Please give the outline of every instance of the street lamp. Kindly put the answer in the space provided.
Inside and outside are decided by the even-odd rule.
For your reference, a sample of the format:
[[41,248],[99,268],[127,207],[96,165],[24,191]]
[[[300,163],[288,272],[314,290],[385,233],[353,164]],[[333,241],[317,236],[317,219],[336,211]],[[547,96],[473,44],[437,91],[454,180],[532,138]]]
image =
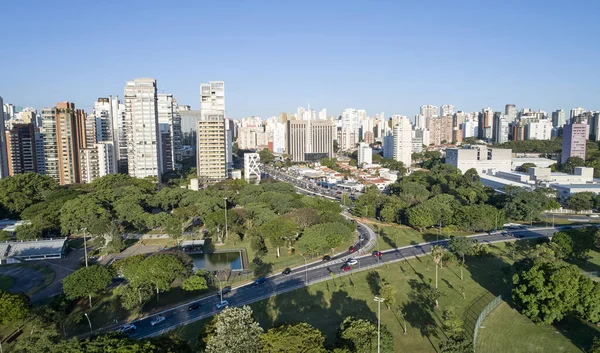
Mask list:
[[227,197],[224,198],[225,210],[225,239],[229,238],[228,237],[228,233],[227,210]]
[[307,282],[307,260],[303,254],[299,254],[303,257],[305,264],[305,285]]
[[87,249],[86,234],[87,228],[82,228],[83,233],[84,247],[85,265],[87,268],[88,266],[88,260]]
[[93,334],[93,331],[91,321],[88,315],[88,313],[84,313],[84,314],[88,321],[90,330],[90,334]]
[[220,290],[219,290],[221,305],[223,301],[222,285],[221,281],[217,275],[215,273],[215,279],[216,277],[219,282],[219,286]]
[[384,298],[376,297],[374,299],[378,304],[378,338],[377,349],[378,353],[380,353],[380,309],[381,301],[382,303],[385,299]]

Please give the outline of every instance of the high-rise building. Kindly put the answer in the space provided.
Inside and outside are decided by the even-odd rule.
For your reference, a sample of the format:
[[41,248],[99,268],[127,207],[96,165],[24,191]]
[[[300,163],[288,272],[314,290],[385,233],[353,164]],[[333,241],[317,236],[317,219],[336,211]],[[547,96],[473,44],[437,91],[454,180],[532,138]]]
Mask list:
[[430,142],[435,145],[439,145],[445,143],[449,143],[453,141],[453,135],[452,137],[453,129],[453,116],[446,115],[448,116],[435,117],[430,119]]
[[163,167],[162,172],[164,173],[181,168],[181,141],[182,137],[181,120],[177,102],[171,94],[157,94],[157,100],[158,122],[160,131],[162,146],[161,144]]
[[311,161],[315,162],[326,157],[331,158],[333,155],[333,145],[335,126],[331,120],[318,120],[314,121],[304,120],[294,120],[287,123],[286,131],[287,153],[292,156],[292,161],[299,162]]
[[482,110],[479,114],[478,119],[478,138],[483,139],[481,140],[491,141],[493,132],[493,119],[494,113],[491,108],[487,108]]
[[513,104],[506,104],[505,107],[505,111],[504,116],[505,114],[505,119],[510,123],[511,123],[517,118],[518,112],[518,111],[515,105]]
[[424,149],[423,145],[426,147],[430,145],[430,131],[426,129],[416,128],[411,132],[412,140],[412,152],[417,153],[421,153]]
[[508,141],[509,131],[509,124],[507,116],[498,114],[494,116],[493,131],[493,141],[498,144],[501,144]]
[[454,115],[454,106],[452,105],[442,105],[440,109],[440,116],[449,116]]
[[562,109],[558,109],[552,113],[552,121],[553,127],[560,128],[561,128],[565,125],[566,121],[566,114],[564,110]]
[[438,111],[438,107],[433,105],[422,105],[420,108],[420,114],[424,116],[426,118],[430,118],[439,116]]
[[129,175],[138,178],[145,178],[149,177],[154,178],[160,183],[162,171],[162,162],[161,143],[159,131],[157,104],[157,91],[156,80],[149,78],[136,78],[135,80],[127,82],[124,91],[124,95],[127,143],[127,162]]
[[114,144],[113,141],[102,141],[94,144],[80,150],[81,180],[82,183],[90,183],[95,179],[111,174],[115,174],[117,165],[115,158]]
[[363,167],[366,165],[368,165],[372,164],[372,149],[367,143],[361,142],[358,147],[358,166]]
[[327,112],[325,108],[320,111],[319,111],[318,115],[318,119],[321,120],[327,120]]
[[579,116],[585,112],[586,110],[583,108],[581,107],[577,107],[570,110],[570,123],[571,123],[573,119]]
[[43,108],[44,149],[46,174],[52,177],[62,185],[81,183],[80,158],[80,149],[87,148],[86,133],[86,116],[82,109],[75,109],[75,104],[68,102],[58,102],[54,108]]
[[[7,148],[7,144],[5,130],[5,123],[4,125],[5,117],[1,116],[3,118],[0,122],[0,178],[8,177],[9,173],[8,161]],[[0,97],[0,105],[1,109],[4,109],[4,105],[2,97]]]
[[403,162],[406,167],[410,167],[412,160],[411,161],[412,147],[412,127],[410,122],[407,117],[402,117],[397,124],[393,126],[393,133],[394,145],[393,158],[397,161]]
[[600,112],[592,112],[594,113],[590,113],[590,117],[588,119],[588,127],[589,139],[593,141],[600,141]]
[[553,128],[551,119],[541,119],[536,121],[531,122],[525,125],[525,131],[526,139],[531,140],[550,140]]
[[561,159],[561,163],[565,163],[569,157],[578,157],[585,160],[586,156],[587,126],[586,124],[568,124],[564,126]]
[[201,105],[201,116],[197,126],[197,174],[200,181],[205,183],[222,181],[228,177],[228,138],[225,114],[225,102],[224,81],[212,81],[207,84],[200,85]]
[[14,123],[11,129],[6,132],[8,167],[8,174],[12,176],[16,174],[31,172],[38,173],[36,147],[35,130],[33,123]]

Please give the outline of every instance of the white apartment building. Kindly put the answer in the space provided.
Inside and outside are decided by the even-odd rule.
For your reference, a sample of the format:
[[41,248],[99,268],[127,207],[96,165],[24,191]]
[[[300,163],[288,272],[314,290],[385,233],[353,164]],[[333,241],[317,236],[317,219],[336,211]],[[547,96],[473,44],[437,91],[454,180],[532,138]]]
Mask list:
[[426,129],[416,128],[412,132],[411,137],[412,135],[412,153],[418,153],[423,152],[423,146],[429,146],[430,142],[430,131]]
[[81,183],[90,183],[95,179],[111,174],[115,174],[117,165],[115,158],[114,145],[112,141],[105,141],[96,143],[87,148],[80,150]]
[[[403,116],[397,120],[399,122],[393,126],[394,149],[393,158],[397,161],[403,162],[406,167],[410,167],[412,160],[411,161],[412,147],[412,127],[410,122],[408,118]],[[394,120],[394,116],[392,116],[392,120]]]
[[505,107],[505,115],[508,122],[511,123],[517,118],[518,112],[518,111],[515,105],[513,104],[506,104]]
[[319,110],[318,116],[318,120],[327,120],[327,112],[325,108],[320,111]]
[[[7,142],[6,140],[5,125],[3,121],[0,125],[0,178],[4,178],[9,176],[8,160],[7,149]],[[2,97],[0,97],[0,107],[4,106]]]
[[114,149],[115,157],[114,159],[119,171],[125,173],[128,171],[127,164],[127,138],[125,105],[119,101],[118,95],[114,98],[111,96],[107,98],[99,98],[94,104],[94,115],[96,118],[96,129],[97,141],[112,141],[115,147]]
[[182,133],[181,128],[181,116],[179,112],[178,102],[174,99],[172,94],[161,94],[157,94],[158,116],[158,122],[160,126],[161,134],[162,149],[163,169],[163,173],[180,168],[182,159],[181,152]]
[[137,78],[126,83],[124,95],[127,143],[127,162],[129,175],[134,177],[141,178],[151,177],[155,178],[160,182],[163,169],[162,166],[162,156],[157,107],[157,91],[156,80],[149,78]]
[[366,143],[362,142],[359,144],[358,151],[358,166],[360,167],[364,167],[369,165],[372,164],[372,148]]
[[342,138],[338,147],[342,150],[353,150],[356,146],[359,140],[359,128],[362,115],[366,117],[366,112],[363,110],[358,110],[351,108],[345,108],[342,113],[341,124],[342,134]]
[[463,129],[463,138],[473,137],[477,137],[478,125],[478,121],[476,120],[465,120],[463,124],[462,131]]
[[201,92],[201,116],[198,122],[197,135],[197,169],[198,179],[202,182],[215,182],[223,180],[228,177],[228,136],[225,115],[225,106],[224,81],[212,81],[207,84],[202,84],[200,88]]
[[[585,113],[586,109],[581,107],[577,107],[570,110],[570,119],[572,119],[584,113]],[[570,121],[569,123],[571,123]]]
[[283,153],[285,152],[286,140],[286,128],[284,123],[276,122],[273,131],[273,152],[276,153]]
[[450,116],[454,115],[454,105],[442,105],[440,109],[440,116]]
[[551,140],[552,131],[553,127],[551,119],[540,119],[540,120],[532,122],[526,125],[526,139],[535,140]]

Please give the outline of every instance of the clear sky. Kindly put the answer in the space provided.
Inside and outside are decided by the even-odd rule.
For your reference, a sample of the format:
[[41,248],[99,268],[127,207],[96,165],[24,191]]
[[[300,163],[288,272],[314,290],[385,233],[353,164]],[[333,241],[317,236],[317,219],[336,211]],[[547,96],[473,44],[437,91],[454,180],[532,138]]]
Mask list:
[[325,106],[329,115],[339,115],[344,107],[366,109],[369,115],[384,111],[387,117],[394,113],[414,116],[422,104],[454,104],[457,110],[474,111],[490,106],[501,111],[506,103],[514,103],[519,108],[552,110],[580,106],[590,110],[600,110],[600,0],[531,0],[355,1],[351,0],[203,1],[122,1],[35,1],[1,1],[0,31],[2,50],[0,57],[0,94],[5,102],[39,108],[68,100],[89,111],[98,97],[123,94],[125,81],[138,77],[156,77],[160,92],[173,93],[180,103],[199,109],[199,84],[213,80],[225,80],[227,115],[236,118],[252,115],[266,117],[309,104],[318,111]]

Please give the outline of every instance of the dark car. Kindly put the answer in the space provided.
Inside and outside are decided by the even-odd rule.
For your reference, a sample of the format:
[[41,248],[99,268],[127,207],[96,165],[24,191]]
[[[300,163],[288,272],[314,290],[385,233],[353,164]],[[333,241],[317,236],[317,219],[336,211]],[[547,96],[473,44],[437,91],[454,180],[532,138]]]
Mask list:
[[198,309],[202,306],[201,305],[200,303],[194,303],[188,307],[188,311],[193,311]]
[[351,270],[351,266],[350,266],[346,264],[345,264],[341,267],[342,271],[349,271]]
[[290,268],[285,268],[282,273],[283,275],[287,275],[291,273],[292,272]]
[[266,278],[264,277],[259,277],[259,278],[255,280],[254,284],[257,285],[261,285],[265,283],[266,282]]
[[382,256],[382,252],[378,251],[373,251],[372,255],[376,257],[380,257]]
[[322,260],[325,262],[327,262],[331,260],[331,257],[329,255],[325,255]]
[[225,286],[227,287],[223,287],[221,292],[217,292],[217,297],[220,297],[221,295],[226,296],[224,295],[230,293],[232,289],[231,286]]
[[351,254],[352,253],[356,252],[357,249],[356,246],[350,246],[348,250]]
[[515,236],[513,237],[518,238],[523,238],[523,235],[521,234],[517,234],[519,233],[513,235]]

